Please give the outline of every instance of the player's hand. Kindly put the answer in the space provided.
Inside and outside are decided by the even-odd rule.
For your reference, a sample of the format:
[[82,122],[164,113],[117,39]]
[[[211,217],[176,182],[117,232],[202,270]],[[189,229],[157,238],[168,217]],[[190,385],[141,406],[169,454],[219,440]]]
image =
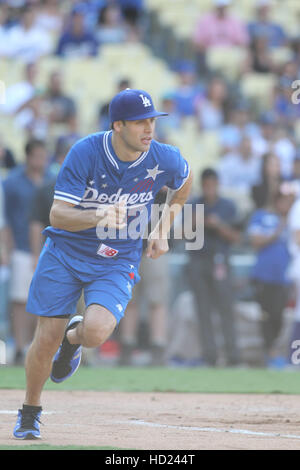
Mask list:
[[98,220],[97,224],[103,227],[112,228],[122,229],[126,227],[127,223],[126,224],[127,210],[126,203],[124,200],[113,205],[101,206],[97,209],[96,214],[99,220]]
[[146,256],[149,258],[156,259],[160,257],[161,255],[166,254],[169,250],[169,246],[167,237],[162,237],[158,238],[158,236],[154,234],[150,234],[148,239],[148,243],[146,252]]

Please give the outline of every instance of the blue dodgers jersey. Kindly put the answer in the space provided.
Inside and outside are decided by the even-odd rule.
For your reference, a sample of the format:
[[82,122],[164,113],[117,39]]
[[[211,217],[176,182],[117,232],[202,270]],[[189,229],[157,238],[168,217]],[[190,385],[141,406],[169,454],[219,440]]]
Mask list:
[[78,141],[71,149],[65,159],[56,181],[54,199],[62,200],[74,204],[77,209],[81,210],[98,209],[101,205],[114,204],[122,200],[126,201],[127,211],[127,227],[121,230],[109,229],[98,227],[76,232],[72,232],[55,228],[51,226],[44,229],[44,234],[52,238],[57,245],[68,254],[77,258],[96,263],[100,261],[106,263],[111,263],[114,259],[127,261],[136,265],[140,262],[142,251],[142,239],[151,215],[151,208],[157,193],[164,185],[176,191],[184,184],[189,174],[189,166],[176,147],[152,141],[149,151],[142,153],[138,159],[129,163],[124,170],[124,162],[120,161],[115,153],[111,143],[112,131],[92,134]]
[[[289,265],[290,259],[288,248],[288,233],[287,229],[284,229],[279,237],[271,243],[257,251],[256,262],[253,267],[251,274],[252,279],[262,280],[262,282],[284,284],[288,282],[287,271]],[[247,231],[248,235],[261,235],[270,236],[275,233],[280,223],[280,219],[278,215],[267,210],[263,209],[257,209],[252,215],[249,221]]]

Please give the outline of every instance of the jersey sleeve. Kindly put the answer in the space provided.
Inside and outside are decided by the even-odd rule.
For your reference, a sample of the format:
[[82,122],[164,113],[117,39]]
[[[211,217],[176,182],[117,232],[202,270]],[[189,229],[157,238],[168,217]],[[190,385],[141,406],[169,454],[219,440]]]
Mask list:
[[184,184],[188,178],[190,171],[190,167],[188,163],[182,156],[177,148],[175,148],[175,152],[172,155],[170,162],[170,177],[166,183],[167,187],[173,190],[179,190]]
[[89,165],[89,160],[88,153],[76,143],[70,150],[63,163],[57,178],[54,195],[54,199],[61,200],[77,205],[79,204],[84,194],[88,179]]
[[255,211],[252,215],[249,221],[246,231],[249,236],[254,235],[260,235],[264,233],[264,229],[262,223],[261,211]]

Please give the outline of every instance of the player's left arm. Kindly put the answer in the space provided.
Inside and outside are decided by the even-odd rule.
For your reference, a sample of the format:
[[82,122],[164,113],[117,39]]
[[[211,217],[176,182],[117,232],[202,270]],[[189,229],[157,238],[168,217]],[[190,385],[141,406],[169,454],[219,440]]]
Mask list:
[[167,197],[161,217],[153,231],[150,234],[148,238],[148,243],[146,253],[147,257],[155,259],[168,252],[169,249],[168,238],[170,230],[176,217],[181,211],[191,191],[193,178],[191,170],[189,175],[181,188],[177,190],[168,189]]

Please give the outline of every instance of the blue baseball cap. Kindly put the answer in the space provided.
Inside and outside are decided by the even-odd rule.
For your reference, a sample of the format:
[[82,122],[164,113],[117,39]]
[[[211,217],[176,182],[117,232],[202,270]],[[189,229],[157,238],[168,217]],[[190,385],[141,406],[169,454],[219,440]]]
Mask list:
[[110,122],[112,123],[119,120],[127,120],[131,121],[167,115],[168,113],[156,111],[151,96],[146,91],[142,90],[128,88],[115,95],[111,101],[109,107],[109,112]]

